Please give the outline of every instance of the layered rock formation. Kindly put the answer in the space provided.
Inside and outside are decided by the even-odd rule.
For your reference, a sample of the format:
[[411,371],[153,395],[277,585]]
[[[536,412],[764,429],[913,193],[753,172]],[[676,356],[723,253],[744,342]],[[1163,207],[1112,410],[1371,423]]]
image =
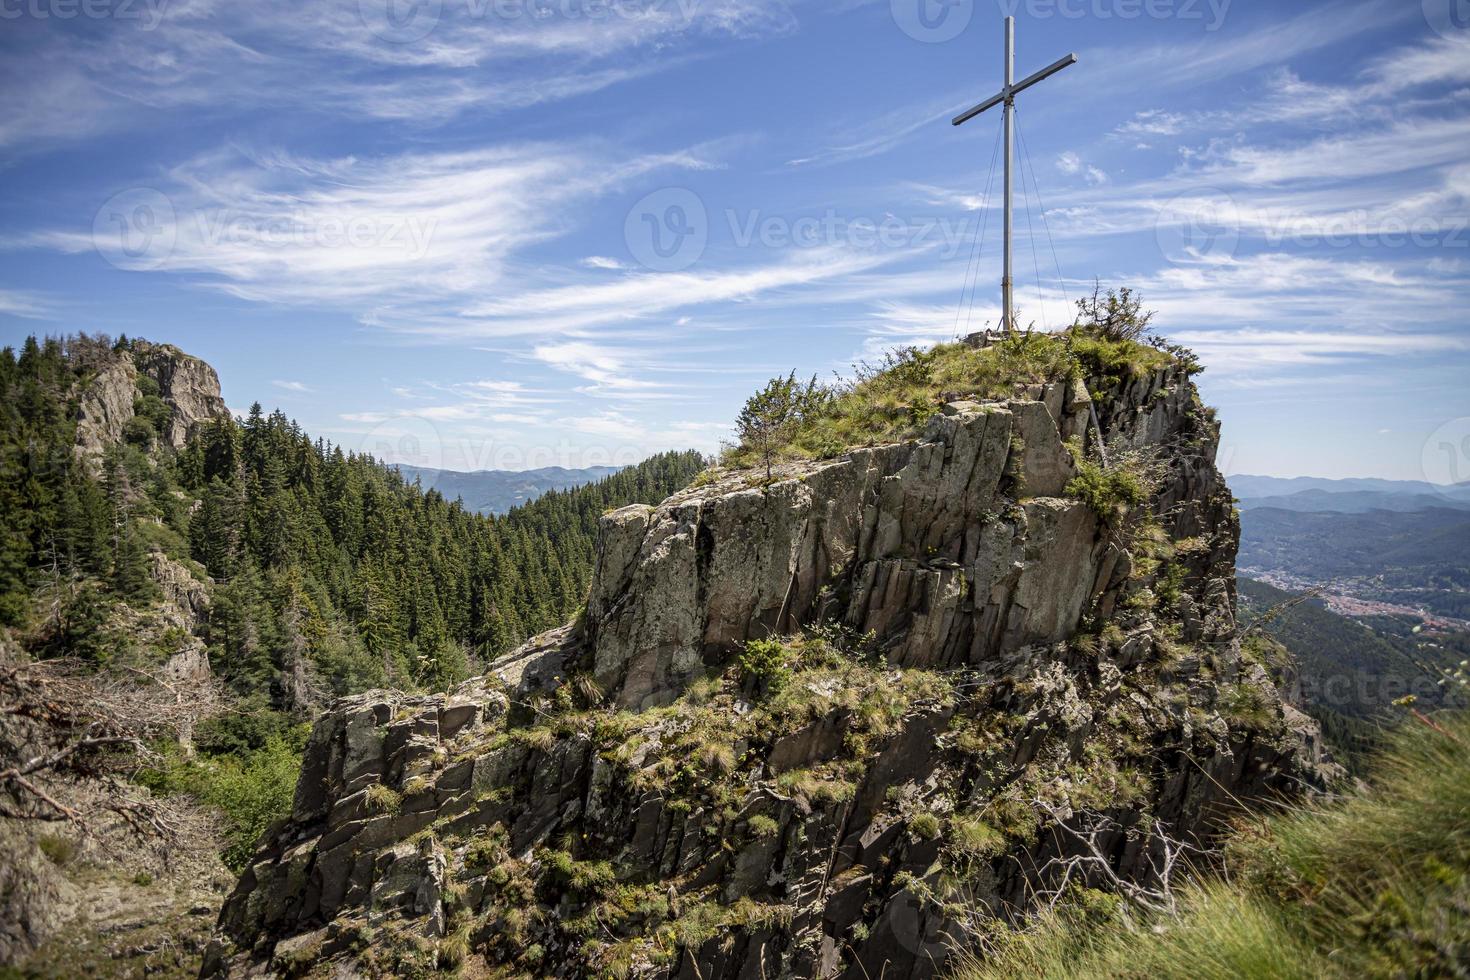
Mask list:
[[605,515],[586,615],[497,662],[490,674],[447,697],[372,694],[340,703],[314,729],[291,818],[270,833],[224,909],[205,975],[299,975],[329,960],[381,976],[481,962],[536,976],[932,977],[978,922],[1024,909],[1092,830],[1117,874],[1148,881],[1165,837],[1207,842],[1227,806],[1317,779],[1309,723],[1281,701],[1262,664],[1243,653],[1234,633],[1233,564],[1238,528],[1229,493],[1213,464],[1218,430],[1180,364],[1112,384],[1096,415],[1115,462],[1147,478],[1149,500],[1128,514],[1068,495],[1086,443],[1095,440],[1088,385],[1072,380],[1020,388],[1006,401],[951,403],[912,440],[784,469],[769,486],[742,472],[720,473],[654,507],[630,507]]
[[170,345],[134,340],[130,350],[117,351],[81,391],[77,419],[77,453],[97,473],[107,448],[122,440],[127,423],[134,417],[140,377],[152,379],[170,412],[160,437],[174,449],[182,449],[202,422],[228,416],[216,372],[209,364]]

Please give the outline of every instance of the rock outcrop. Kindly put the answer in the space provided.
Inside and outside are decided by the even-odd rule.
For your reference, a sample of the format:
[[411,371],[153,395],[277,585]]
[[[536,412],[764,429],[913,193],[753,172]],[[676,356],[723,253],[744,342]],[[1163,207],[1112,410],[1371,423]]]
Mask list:
[[77,420],[77,454],[97,473],[107,448],[122,440],[128,422],[134,418],[140,378],[150,378],[170,412],[158,435],[163,442],[175,449],[182,449],[203,422],[229,416],[214,367],[169,345],[133,340],[128,349],[115,351],[109,361],[96,373],[80,392]]
[[1095,417],[1115,460],[1148,474],[1149,499],[1128,516],[1068,494],[1084,444],[1096,440],[1089,386],[1075,380],[1021,388],[1004,401],[950,403],[911,441],[856,450],[832,461],[785,467],[768,486],[739,471],[719,474],[652,507],[632,506],[604,516],[586,615],[498,661],[488,675],[445,697],[371,694],[342,702],[315,727],[290,819],[271,830],[224,909],[205,975],[296,975],[327,959],[379,976],[481,960],[540,976],[775,977],[932,977],[979,919],[1023,910],[1092,832],[1117,874],[1148,881],[1165,837],[1208,841],[1230,806],[1319,779],[1311,724],[1282,701],[1264,667],[1240,648],[1234,621],[1233,564],[1239,525],[1214,460],[1218,428],[1180,365],[1111,386]]
[[134,403],[137,396],[137,369],[130,354],[120,351],[91,380],[81,392],[77,416],[76,453],[97,476],[101,470],[101,461],[108,447],[115,445],[122,439],[126,423],[134,417]]

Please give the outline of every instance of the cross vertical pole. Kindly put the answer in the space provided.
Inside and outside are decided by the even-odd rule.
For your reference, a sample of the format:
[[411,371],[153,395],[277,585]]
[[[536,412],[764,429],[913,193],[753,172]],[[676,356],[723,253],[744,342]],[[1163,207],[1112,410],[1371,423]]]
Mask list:
[[1005,95],[1003,111],[1004,127],[1004,250],[1002,287],[1003,323],[1005,331],[1009,333],[1015,329],[1013,307],[1012,235],[1013,231],[1013,187],[1012,180],[1014,96],[1010,93],[1014,82],[1014,17],[1006,16],[1004,26],[1004,89]]
[[1004,243],[1002,295],[1004,329],[1010,333],[1016,328],[1013,304],[1013,137],[1015,96],[1076,62],[1076,54],[1069,54],[1017,83],[1014,78],[1015,22],[1013,15],[1004,18],[1004,84],[1000,92],[953,118],[952,125],[958,126],[998,105],[1003,107],[1003,123],[1005,150],[1004,177]]

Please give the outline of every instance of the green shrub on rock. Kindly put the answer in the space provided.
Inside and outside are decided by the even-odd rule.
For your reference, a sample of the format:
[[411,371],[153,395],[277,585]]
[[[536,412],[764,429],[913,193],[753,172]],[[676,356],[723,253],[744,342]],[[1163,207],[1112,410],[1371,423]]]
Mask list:
[[791,671],[788,665],[788,652],[786,646],[778,639],[769,638],[748,641],[736,660],[742,682],[753,682],[768,694],[778,693],[790,679]]
[[1147,502],[1151,490],[1146,470],[1134,460],[1124,460],[1106,468],[1096,462],[1084,459],[1078,462],[1078,474],[1066,485],[1065,494],[1085,502],[1106,525],[1116,526],[1122,523],[1132,509]]

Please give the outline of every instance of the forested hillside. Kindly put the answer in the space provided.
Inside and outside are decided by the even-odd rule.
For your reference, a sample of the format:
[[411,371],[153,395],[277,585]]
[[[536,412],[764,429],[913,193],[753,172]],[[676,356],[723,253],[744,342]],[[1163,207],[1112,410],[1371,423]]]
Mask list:
[[[501,517],[481,516],[366,456],[312,438],[286,416],[254,406],[242,421],[229,417],[212,367],[168,345],[86,336],[36,340],[0,352],[0,769],[0,843],[11,857],[0,924],[0,963],[30,954],[35,975],[193,975],[229,869],[238,870],[266,826],[289,809],[309,721],[336,695],[372,688],[443,689],[532,634],[574,616],[588,589],[598,518],[611,507],[662,500],[704,466],[698,453],[665,453],[594,484],[546,495]],[[121,952],[115,935],[135,937]]]
[[1321,600],[1282,590],[1262,582],[1240,577],[1237,582],[1241,620],[1283,645],[1290,654],[1303,708],[1316,719],[1339,761],[1361,772],[1371,751],[1380,745],[1383,720],[1403,714],[1394,703],[1410,695],[1425,710],[1458,705],[1459,688],[1449,689],[1444,679],[1466,654],[1468,636],[1462,632],[1414,632],[1402,622],[1384,621],[1372,622],[1340,616],[1330,610]]
[[1242,620],[1261,624],[1257,627],[1287,648],[1293,656],[1307,704],[1366,720],[1382,714],[1396,700],[1410,694],[1437,707],[1443,693],[1438,683],[1441,668],[1451,667],[1461,658],[1451,643],[1457,636],[1425,633],[1405,637],[1379,631],[1367,623],[1332,613],[1320,599],[1309,598],[1243,577],[1237,581]]
[[[179,452],[161,438],[171,414],[150,378],[140,374],[123,440],[106,448],[99,474],[93,474],[76,451],[78,402],[101,367],[134,350],[133,342],[82,337],[27,341],[21,350],[0,353],[0,494],[4,545],[0,553],[0,622],[17,630],[33,653],[76,655],[93,662],[162,662],[188,644],[191,631],[206,644],[214,670],[241,699],[299,716],[328,696],[375,686],[440,688],[466,675],[475,663],[569,617],[582,601],[593,559],[595,521],[606,509],[637,501],[655,502],[685,483],[704,465],[697,453],[665,453],[593,485],[546,495],[501,517],[485,518],[418,486],[371,458],[314,439],[278,411],[268,415],[256,404],[242,422],[225,417],[207,421]],[[160,583],[172,581],[171,592],[207,586],[207,611],[192,629],[143,630],[127,613],[160,598]]]

